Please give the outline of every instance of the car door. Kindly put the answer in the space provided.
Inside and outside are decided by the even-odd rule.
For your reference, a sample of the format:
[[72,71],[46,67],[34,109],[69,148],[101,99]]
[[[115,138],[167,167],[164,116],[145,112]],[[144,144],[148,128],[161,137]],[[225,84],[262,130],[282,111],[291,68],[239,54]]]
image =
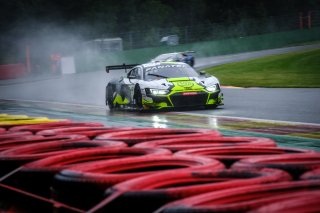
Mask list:
[[127,77],[123,79],[123,83],[121,87],[120,94],[122,97],[124,101],[125,97],[129,102],[130,103],[132,103],[133,99],[134,89],[135,85],[141,81],[143,76],[141,67],[136,67],[132,69],[131,69],[127,75]]

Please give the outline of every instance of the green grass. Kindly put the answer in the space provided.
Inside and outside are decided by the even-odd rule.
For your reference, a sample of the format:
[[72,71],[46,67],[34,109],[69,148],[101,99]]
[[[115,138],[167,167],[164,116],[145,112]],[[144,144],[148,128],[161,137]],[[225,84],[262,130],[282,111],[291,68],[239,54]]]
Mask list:
[[271,87],[294,88],[320,88],[320,49],[316,50],[298,52],[269,56],[251,60],[227,64],[217,66],[206,69],[206,72],[215,76],[219,79],[222,85],[246,87]]

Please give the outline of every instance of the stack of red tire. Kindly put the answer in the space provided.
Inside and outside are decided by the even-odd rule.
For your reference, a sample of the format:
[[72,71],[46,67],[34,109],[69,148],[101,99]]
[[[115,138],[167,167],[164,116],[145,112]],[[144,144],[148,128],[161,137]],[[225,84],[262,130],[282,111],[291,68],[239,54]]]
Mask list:
[[[64,207],[81,212],[240,212],[258,212],[279,211],[302,212],[308,210],[315,212],[320,211],[316,200],[320,198],[320,153],[311,150],[280,147],[271,139],[256,137],[224,137],[216,130],[193,129],[171,129],[116,127],[107,127],[99,123],[85,122],[75,122],[67,120],[40,124],[1,126],[0,131],[0,183],[36,197],[52,200],[52,211],[58,211]],[[1,198],[5,194],[0,190]]]

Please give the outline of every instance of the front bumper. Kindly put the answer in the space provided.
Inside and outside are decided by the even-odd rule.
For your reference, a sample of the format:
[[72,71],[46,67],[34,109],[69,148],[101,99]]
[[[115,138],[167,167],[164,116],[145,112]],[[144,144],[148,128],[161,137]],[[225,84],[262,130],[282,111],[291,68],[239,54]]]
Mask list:
[[147,97],[143,98],[143,105],[145,109],[154,109],[175,108],[198,107],[206,107],[223,105],[223,95],[220,91],[216,91],[211,93],[202,91],[191,91],[185,92],[172,92],[168,95],[153,95],[149,94]]

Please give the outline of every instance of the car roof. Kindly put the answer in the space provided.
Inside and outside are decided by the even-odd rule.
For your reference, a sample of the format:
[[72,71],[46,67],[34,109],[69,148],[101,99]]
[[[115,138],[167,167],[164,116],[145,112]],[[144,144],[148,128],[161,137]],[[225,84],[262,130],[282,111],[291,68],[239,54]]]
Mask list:
[[186,63],[180,62],[170,62],[162,61],[160,62],[153,62],[141,64],[140,66],[144,67],[143,68],[156,66],[163,65],[169,65],[173,64],[178,65],[187,65]]

